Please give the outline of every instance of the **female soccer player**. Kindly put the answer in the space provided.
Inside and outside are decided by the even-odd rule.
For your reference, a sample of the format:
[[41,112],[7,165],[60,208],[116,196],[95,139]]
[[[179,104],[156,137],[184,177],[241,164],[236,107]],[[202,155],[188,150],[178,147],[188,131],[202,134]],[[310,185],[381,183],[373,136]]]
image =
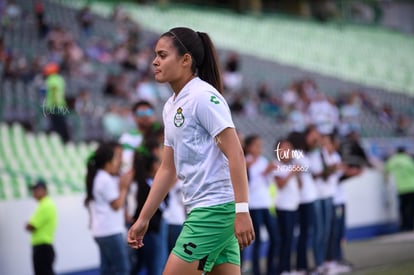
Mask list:
[[165,128],[165,136],[163,158],[152,185],[150,193],[137,221],[133,224],[128,233],[128,242],[131,247],[138,248],[144,246],[143,237],[148,228],[149,221],[172,186],[178,179],[183,181],[183,198],[188,214],[181,233],[163,271],[165,275],[180,274],[223,274],[227,275],[240,274],[240,251],[254,240],[254,231],[248,209],[248,191],[247,176],[244,155],[233,123],[228,105],[221,94],[222,86],[216,52],[208,34],[194,31],[188,28],[181,27],[172,29],[161,35],[156,45],[153,63],[156,81],[163,83],[168,82],[174,93],[164,106],[163,117]]

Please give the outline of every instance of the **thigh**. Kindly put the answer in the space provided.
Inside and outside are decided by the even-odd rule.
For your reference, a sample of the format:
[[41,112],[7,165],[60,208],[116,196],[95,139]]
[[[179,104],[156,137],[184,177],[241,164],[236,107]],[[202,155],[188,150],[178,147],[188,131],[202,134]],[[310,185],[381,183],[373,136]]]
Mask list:
[[208,273],[208,275],[240,275],[241,273],[241,271],[240,266],[228,263],[223,263],[225,264],[216,265],[211,272]]
[[[203,271],[197,269],[199,263],[195,262],[190,263],[183,260],[171,253],[167,263],[163,275],[180,275],[184,274],[189,275],[200,275],[205,274]],[[213,275],[240,275],[241,273],[240,266],[235,264],[228,263],[224,263],[215,266],[211,271],[206,274]]]
[[188,262],[171,253],[167,261],[167,263],[163,273],[163,275],[184,275],[182,274],[191,275],[199,275],[203,274],[203,271],[199,270],[198,267],[198,261]]

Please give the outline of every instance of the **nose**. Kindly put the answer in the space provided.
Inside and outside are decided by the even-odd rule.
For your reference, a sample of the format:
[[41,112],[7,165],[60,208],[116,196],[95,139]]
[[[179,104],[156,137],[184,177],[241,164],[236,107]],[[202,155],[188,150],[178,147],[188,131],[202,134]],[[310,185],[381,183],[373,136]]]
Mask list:
[[152,65],[155,67],[159,65],[158,57],[155,57],[152,62]]

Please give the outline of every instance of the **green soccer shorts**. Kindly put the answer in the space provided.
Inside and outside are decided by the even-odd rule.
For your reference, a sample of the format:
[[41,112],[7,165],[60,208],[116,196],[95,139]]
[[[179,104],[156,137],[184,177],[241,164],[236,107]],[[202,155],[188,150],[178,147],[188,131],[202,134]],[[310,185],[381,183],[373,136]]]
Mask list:
[[235,205],[233,202],[213,206],[196,208],[192,210],[184,223],[183,228],[171,253],[188,262],[199,261],[198,269],[209,273],[215,265],[226,263],[240,265],[240,254],[239,245],[234,233]]

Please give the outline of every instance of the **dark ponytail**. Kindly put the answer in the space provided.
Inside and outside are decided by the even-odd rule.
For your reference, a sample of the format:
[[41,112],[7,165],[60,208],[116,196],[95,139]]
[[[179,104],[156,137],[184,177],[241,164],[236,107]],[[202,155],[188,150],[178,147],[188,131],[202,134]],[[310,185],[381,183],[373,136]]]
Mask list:
[[161,37],[167,36],[173,39],[173,44],[180,56],[189,53],[192,57],[193,62],[191,68],[193,73],[198,75],[201,79],[207,82],[217,89],[221,94],[223,90],[223,87],[217,53],[215,47],[207,33],[201,32],[196,32],[190,28],[178,27],[179,28],[174,28],[161,35]]
[[86,207],[89,205],[90,201],[94,199],[93,194],[93,187],[94,179],[99,169],[103,169],[106,163],[110,162],[114,156],[114,152],[116,147],[120,147],[120,144],[113,142],[108,142],[100,145],[89,157],[87,161],[86,187],[86,197],[84,202]]
[[207,33],[199,32],[198,34],[202,41],[204,46],[204,59],[202,64],[198,68],[198,73],[199,77],[209,83],[213,86],[222,94],[223,88],[223,84],[222,82],[220,69],[218,61],[217,53],[213,43]]

